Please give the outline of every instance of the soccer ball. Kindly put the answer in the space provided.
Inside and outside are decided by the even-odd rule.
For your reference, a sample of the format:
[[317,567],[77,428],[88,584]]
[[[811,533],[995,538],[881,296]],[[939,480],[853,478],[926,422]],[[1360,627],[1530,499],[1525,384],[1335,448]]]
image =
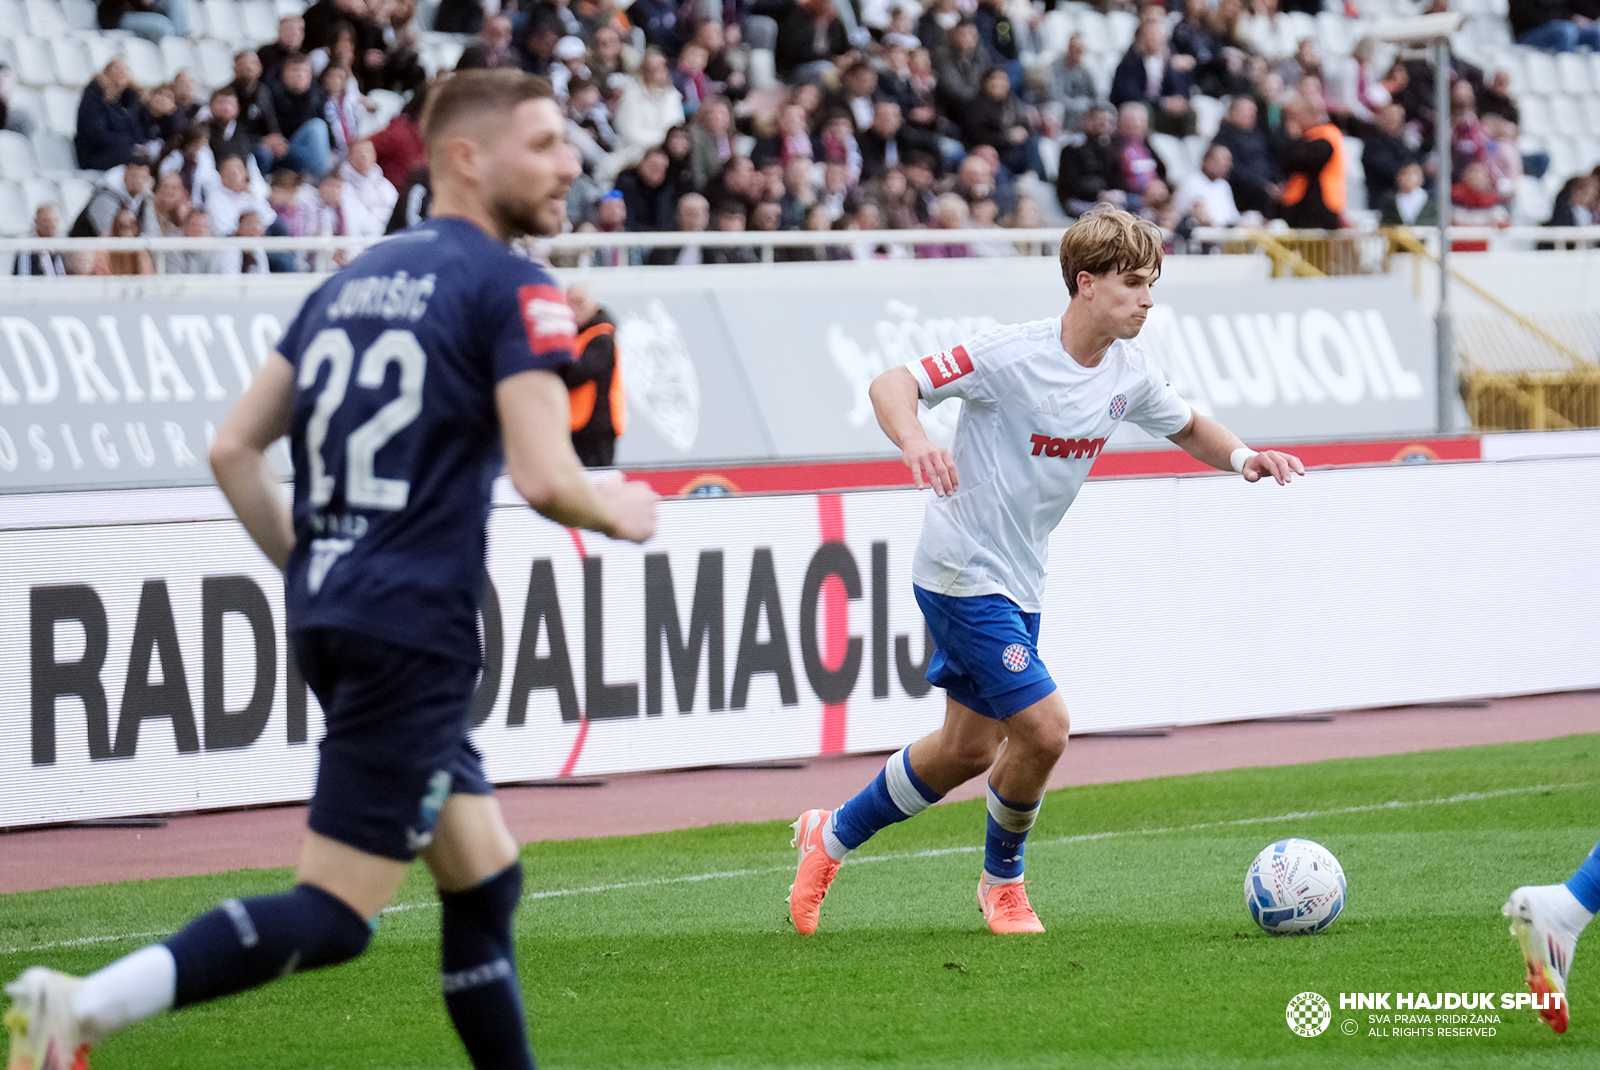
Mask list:
[[1317,933],[1331,925],[1344,906],[1347,890],[1346,880],[1340,863],[1325,847],[1306,839],[1290,838],[1275,842],[1262,850],[1249,867],[1245,879],[1246,904],[1255,922],[1270,935],[1296,935]]

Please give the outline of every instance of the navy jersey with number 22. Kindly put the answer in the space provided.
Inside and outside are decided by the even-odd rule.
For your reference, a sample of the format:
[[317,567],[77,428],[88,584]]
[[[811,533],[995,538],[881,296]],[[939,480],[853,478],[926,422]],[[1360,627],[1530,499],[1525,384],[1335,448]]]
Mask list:
[[504,464],[494,389],[503,378],[532,369],[558,370],[572,361],[573,319],[561,290],[547,272],[463,219],[443,217],[415,227],[367,251],[314,291],[278,345],[296,371],[290,441],[295,469],[293,516],[296,541],[286,572],[286,599],[290,631],[331,626],[474,663],[481,657],[475,617],[481,593],[491,486]]

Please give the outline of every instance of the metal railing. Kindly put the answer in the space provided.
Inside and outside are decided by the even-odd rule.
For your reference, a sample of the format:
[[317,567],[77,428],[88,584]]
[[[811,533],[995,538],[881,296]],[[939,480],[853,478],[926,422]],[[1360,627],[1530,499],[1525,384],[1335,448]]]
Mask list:
[[[732,232],[679,232],[573,233],[524,241],[536,254],[553,257],[609,250],[642,250],[677,247],[758,249],[763,263],[773,263],[777,249],[847,249],[854,246],[891,246],[911,257],[917,247],[953,245],[1015,246],[1019,255],[1055,254],[1065,227],[1018,229]],[[1371,249],[1389,242],[1385,233],[1370,231],[1276,231],[1248,228],[1198,228],[1188,236],[1188,250],[1198,252],[1221,246],[1224,252],[1264,252],[1289,271],[1300,274],[1351,274],[1385,270]],[[313,270],[333,270],[332,254],[339,250],[351,255],[390,237],[321,236],[317,237],[210,238],[141,236],[130,238],[0,238],[0,265],[19,252],[95,253],[99,251],[165,253],[217,251],[313,254]],[[1485,242],[1491,250],[1543,246],[1600,248],[1600,226],[1580,227],[1450,227],[1450,242]],[[1410,230],[1428,249],[1437,250],[1440,230],[1429,227]],[[616,267],[630,266],[622,257]]]

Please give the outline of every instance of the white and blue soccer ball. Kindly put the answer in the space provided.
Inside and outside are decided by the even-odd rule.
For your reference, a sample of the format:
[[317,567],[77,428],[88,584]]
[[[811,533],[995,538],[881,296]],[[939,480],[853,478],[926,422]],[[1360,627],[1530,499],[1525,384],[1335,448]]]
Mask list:
[[1346,879],[1340,863],[1324,846],[1306,839],[1290,838],[1272,843],[1262,850],[1249,867],[1245,879],[1246,904],[1255,922],[1270,935],[1301,935],[1322,932],[1338,917],[1345,903],[1347,891]]

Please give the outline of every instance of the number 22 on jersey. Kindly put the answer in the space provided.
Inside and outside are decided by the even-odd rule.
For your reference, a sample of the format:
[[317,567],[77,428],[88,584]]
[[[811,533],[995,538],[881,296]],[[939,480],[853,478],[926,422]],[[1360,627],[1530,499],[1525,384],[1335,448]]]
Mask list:
[[324,363],[331,367],[328,378],[315,403],[305,431],[310,470],[309,501],[316,507],[326,506],[334,496],[338,477],[327,472],[324,452],[332,418],[346,399],[353,367],[358,388],[381,389],[391,362],[400,365],[399,394],[349,434],[345,443],[346,463],[344,497],[347,506],[397,512],[406,506],[411,485],[407,480],[377,477],[374,468],[376,453],[421,414],[426,355],[411,330],[387,329],[361,354],[358,368],[351,339],[343,329],[329,328],[319,332],[304,353],[298,378],[300,389],[313,387]]

